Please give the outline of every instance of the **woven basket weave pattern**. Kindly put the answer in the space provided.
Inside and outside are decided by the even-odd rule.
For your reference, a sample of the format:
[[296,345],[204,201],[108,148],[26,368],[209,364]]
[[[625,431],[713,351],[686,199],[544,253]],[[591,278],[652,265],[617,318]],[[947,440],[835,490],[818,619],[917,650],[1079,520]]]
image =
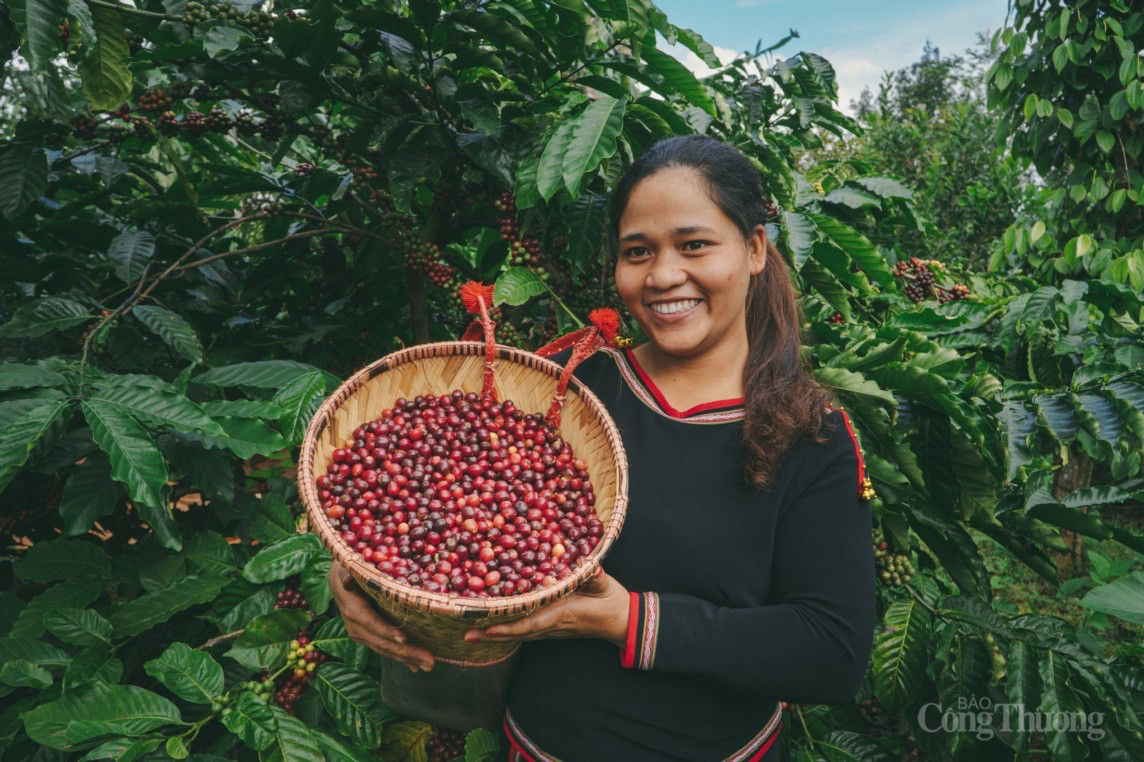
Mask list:
[[[595,510],[605,528],[591,556],[556,585],[505,598],[472,599],[428,592],[391,579],[363,560],[329,523],[317,494],[316,477],[326,473],[334,449],[346,445],[356,427],[377,418],[399,398],[428,394],[441,395],[453,391],[480,392],[482,381],[484,345],[478,342],[449,342],[415,346],[386,356],[351,376],[322,404],[308,427],[302,446],[298,472],[299,489],[312,526],[335,557],[394,621],[401,623],[408,636],[441,658],[469,663],[495,661],[513,650],[513,643],[464,643],[465,630],[520,618],[569,593],[591,578],[621,529],[626,511],[627,465],[618,430],[598,399],[573,378],[563,410],[560,434],[576,456],[586,460],[596,499]],[[562,369],[555,363],[518,349],[497,345],[496,382],[500,400],[510,400],[524,413],[544,413],[551,401]]]

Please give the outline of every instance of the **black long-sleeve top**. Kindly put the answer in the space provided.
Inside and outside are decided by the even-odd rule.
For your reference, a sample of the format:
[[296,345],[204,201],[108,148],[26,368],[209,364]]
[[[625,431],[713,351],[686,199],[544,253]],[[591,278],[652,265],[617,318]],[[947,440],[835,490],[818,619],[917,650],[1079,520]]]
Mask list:
[[528,760],[777,760],[778,702],[845,703],[853,698],[864,676],[872,648],[875,619],[875,577],[870,509],[860,496],[863,461],[846,413],[833,408],[827,415],[829,440],[824,445],[805,439],[792,446],[767,490],[748,487],[743,479],[741,447],[742,400],[718,401],[683,411],[673,410],[630,353],[607,350],[585,361],[574,373],[601,399],[619,428],[629,463],[629,504],[624,528],[602,565],[633,594],[627,647],[619,654],[613,644],[597,639],[525,642],[510,692],[505,725],[510,742]]

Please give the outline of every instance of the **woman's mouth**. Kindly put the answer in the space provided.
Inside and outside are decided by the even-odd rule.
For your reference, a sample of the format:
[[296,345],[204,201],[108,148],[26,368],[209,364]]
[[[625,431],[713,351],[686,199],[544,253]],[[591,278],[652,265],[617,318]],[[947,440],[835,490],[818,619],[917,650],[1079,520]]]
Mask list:
[[680,318],[694,310],[703,301],[700,299],[678,299],[680,300],[662,301],[647,304],[648,309],[658,318],[663,319],[675,319]]

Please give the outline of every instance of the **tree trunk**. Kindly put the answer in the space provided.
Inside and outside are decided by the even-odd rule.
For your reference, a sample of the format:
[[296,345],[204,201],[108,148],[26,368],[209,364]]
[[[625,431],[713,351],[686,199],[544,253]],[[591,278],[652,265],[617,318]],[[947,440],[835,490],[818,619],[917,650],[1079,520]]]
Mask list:
[[[1069,450],[1069,461],[1060,466],[1054,475],[1053,486],[1054,498],[1058,501],[1063,500],[1065,496],[1077,489],[1090,486],[1094,464],[1080,449],[1074,448]],[[1086,558],[1084,552],[1084,536],[1069,530],[1061,530],[1062,538],[1069,547],[1067,552],[1058,554],[1056,558],[1059,580],[1064,581],[1085,573],[1086,569]],[[1089,509],[1085,506],[1077,510],[1087,513]]]

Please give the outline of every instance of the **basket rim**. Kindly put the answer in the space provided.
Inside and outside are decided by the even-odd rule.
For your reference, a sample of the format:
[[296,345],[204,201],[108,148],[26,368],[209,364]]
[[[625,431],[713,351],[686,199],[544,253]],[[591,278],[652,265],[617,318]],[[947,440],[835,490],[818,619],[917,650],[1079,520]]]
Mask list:
[[[367,381],[400,365],[438,357],[478,355],[485,351],[485,343],[477,341],[447,341],[414,345],[394,351],[363,367],[343,381],[322,403],[309,422],[300,450],[297,481],[310,527],[330,550],[335,560],[350,572],[359,583],[395,602],[452,618],[475,618],[528,613],[575,590],[594,576],[617,537],[626,517],[628,482],[628,463],[617,425],[599,398],[582,382],[573,375],[567,390],[580,398],[602,422],[614,465],[616,488],[609,517],[596,547],[573,572],[553,585],[510,596],[491,598],[471,598],[427,591],[387,576],[361,558],[328,522],[317,494],[314,464],[318,441],[336,410]],[[495,344],[497,359],[521,364],[530,370],[558,379],[564,368],[547,358],[517,347]],[[532,365],[518,362],[526,356]]]

